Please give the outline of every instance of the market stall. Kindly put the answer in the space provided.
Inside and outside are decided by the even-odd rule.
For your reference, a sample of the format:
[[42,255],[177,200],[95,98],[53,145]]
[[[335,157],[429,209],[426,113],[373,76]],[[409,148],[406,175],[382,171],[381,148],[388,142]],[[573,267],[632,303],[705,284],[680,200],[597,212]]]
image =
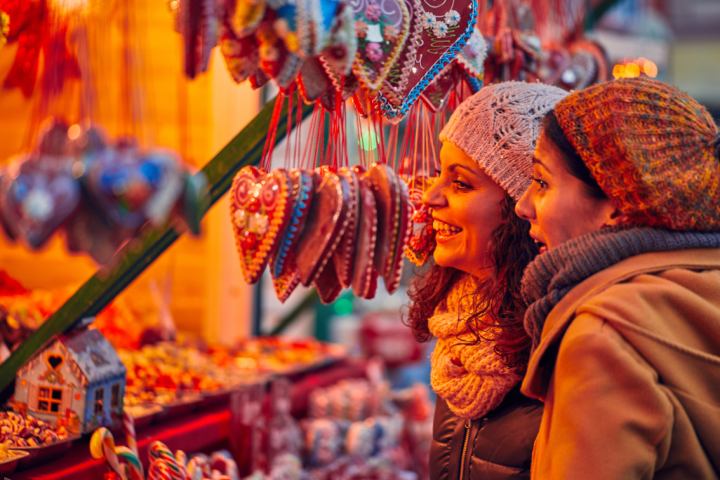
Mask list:
[[[0,474],[16,479],[116,478],[120,479],[379,478],[411,480],[427,478],[432,407],[427,385],[392,390],[385,370],[423,359],[423,351],[399,325],[398,307],[366,315],[356,336],[344,346],[309,338],[231,335],[223,330],[237,310],[207,307],[199,332],[174,323],[165,288],[152,280],[139,296],[153,297],[154,308],[138,307],[138,295],[119,295],[184,235],[200,236],[205,255],[222,257],[210,277],[227,276],[225,263],[234,262],[236,277],[251,285],[266,279],[278,300],[295,306],[275,324],[276,335],[308,310],[345,305],[402,292],[407,260],[421,267],[433,249],[432,220],[419,201],[435,176],[440,129],[455,106],[487,83],[504,80],[540,81],[570,89],[605,80],[610,73],[601,46],[583,37],[583,22],[599,14],[572,1],[545,3],[455,1],[449,9],[420,0],[373,2],[269,2],[176,0],[168,2],[164,22],[179,33],[173,74],[179,85],[244,81],[277,95],[208,162],[194,160],[187,105],[177,107],[179,140],[171,150],[150,139],[141,69],[136,2],[39,2],[31,8],[14,0],[0,1],[1,46],[19,44],[4,86],[36,100],[26,143],[0,168],[0,222],[6,243],[26,252],[59,249],[91,259],[100,269],[76,290],[66,286],[28,287],[12,275],[35,279],[22,268],[0,272],[0,388],[6,408],[0,414]],[[101,32],[97,25],[105,20],[120,41],[119,119],[100,123],[102,96]],[[250,286],[242,293],[224,293],[221,303],[236,295],[248,311]],[[60,263],[70,270],[77,257],[66,257]],[[37,75],[39,50],[46,63]],[[216,108],[238,110],[249,107],[239,104]],[[207,312],[225,311],[222,321]],[[595,2],[599,12],[612,2]]]

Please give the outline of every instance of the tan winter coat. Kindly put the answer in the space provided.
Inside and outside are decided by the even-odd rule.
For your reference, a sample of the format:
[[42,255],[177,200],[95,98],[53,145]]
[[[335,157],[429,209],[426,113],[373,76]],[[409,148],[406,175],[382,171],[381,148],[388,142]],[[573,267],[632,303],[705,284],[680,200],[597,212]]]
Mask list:
[[720,470],[720,250],[695,249],[682,251],[642,254],[625,260],[586,279],[565,296],[548,315],[539,346],[532,356],[521,390],[527,395],[545,402],[539,434],[534,447],[531,479],[718,479]]

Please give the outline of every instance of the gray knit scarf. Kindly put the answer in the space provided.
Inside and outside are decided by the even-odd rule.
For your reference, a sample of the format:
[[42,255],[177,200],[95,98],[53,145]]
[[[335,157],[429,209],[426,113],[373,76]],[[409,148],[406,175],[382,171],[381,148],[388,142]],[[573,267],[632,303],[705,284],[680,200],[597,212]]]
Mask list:
[[607,227],[573,239],[536,257],[525,270],[522,282],[522,296],[529,306],[524,319],[524,326],[532,340],[532,352],[538,347],[545,321],[549,313],[570,290],[585,279],[627,258],[645,253],[683,250],[697,248],[720,248],[720,233],[680,232],[647,227]]

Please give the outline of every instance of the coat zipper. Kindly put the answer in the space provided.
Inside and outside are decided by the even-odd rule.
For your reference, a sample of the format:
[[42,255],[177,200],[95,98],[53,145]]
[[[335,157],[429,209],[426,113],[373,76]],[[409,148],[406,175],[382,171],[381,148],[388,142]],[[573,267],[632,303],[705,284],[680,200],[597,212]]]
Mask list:
[[465,458],[467,450],[470,433],[471,422],[468,418],[465,425],[466,431],[463,446],[461,458],[460,471],[459,480],[463,480],[464,470]]

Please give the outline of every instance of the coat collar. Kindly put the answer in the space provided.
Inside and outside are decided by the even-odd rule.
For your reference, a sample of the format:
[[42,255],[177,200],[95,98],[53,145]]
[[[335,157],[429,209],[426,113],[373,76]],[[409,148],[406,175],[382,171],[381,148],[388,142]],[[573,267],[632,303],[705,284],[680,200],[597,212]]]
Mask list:
[[547,388],[547,383],[553,370],[558,347],[577,310],[590,299],[613,285],[626,281],[638,275],[655,273],[676,268],[692,270],[720,269],[720,249],[691,249],[687,250],[641,254],[624,260],[585,279],[564,296],[549,313],[544,325],[540,342],[529,361],[527,372],[522,384],[522,392],[529,397],[544,400]]

